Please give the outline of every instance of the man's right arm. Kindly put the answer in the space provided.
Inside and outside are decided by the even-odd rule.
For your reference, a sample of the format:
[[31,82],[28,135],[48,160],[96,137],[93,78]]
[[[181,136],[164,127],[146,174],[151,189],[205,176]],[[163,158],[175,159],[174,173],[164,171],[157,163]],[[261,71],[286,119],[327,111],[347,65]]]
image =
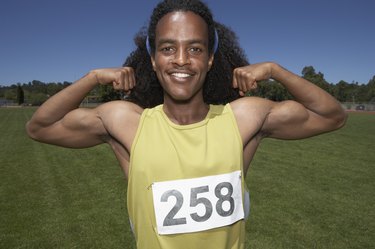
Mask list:
[[80,104],[85,97],[93,88],[99,84],[112,84],[116,90],[123,90],[127,91],[134,87],[135,82],[133,72],[131,68],[115,68],[111,69],[98,69],[92,71],[70,86],[61,91],[49,99],[36,111],[31,119],[26,126],[28,135],[35,140],[42,142],[66,147],[81,148],[93,146],[105,142],[108,136],[108,132],[102,120],[101,114],[106,109],[112,107],[110,103],[98,107],[93,109],[79,108]]

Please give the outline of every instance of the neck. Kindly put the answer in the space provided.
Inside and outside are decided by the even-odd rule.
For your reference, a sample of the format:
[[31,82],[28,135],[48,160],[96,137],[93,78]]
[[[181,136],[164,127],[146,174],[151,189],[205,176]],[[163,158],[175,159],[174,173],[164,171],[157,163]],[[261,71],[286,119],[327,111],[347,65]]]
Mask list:
[[201,121],[205,119],[209,110],[209,105],[203,102],[202,98],[201,101],[190,102],[190,101],[185,102],[181,101],[182,102],[170,101],[165,98],[164,101],[163,110],[170,120],[174,123],[181,125],[186,125],[196,123]]

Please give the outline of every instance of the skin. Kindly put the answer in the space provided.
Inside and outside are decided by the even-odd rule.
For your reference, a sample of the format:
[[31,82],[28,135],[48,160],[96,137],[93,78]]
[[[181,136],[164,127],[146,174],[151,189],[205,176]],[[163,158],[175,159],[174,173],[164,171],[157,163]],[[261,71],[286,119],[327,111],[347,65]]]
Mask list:
[[[143,109],[133,103],[122,101],[114,101],[103,104],[93,109],[77,108],[89,91],[99,84],[112,84],[115,89],[129,91],[136,85],[132,68],[123,67],[93,70],[72,85],[53,96],[38,109],[26,126],[29,136],[38,141],[71,148],[84,148],[107,142],[113,150],[127,178],[128,175],[130,151]],[[266,62],[234,69],[233,86],[242,94],[257,87],[257,81],[273,78],[281,83],[294,97],[296,101],[273,102],[265,99],[253,97],[244,97],[230,103],[232,109],[236,118],[244,149],[244,168],[245,174],[257,148],[263,138],[268,137],[283,139],[301,139],[337,129],[344,125],[347,116],[338,102],[327,93],[313,84],[290,72],[273,62]],[[152,65],[164,90],[164,111],[173,123],[184,125],[199,122],[206,117],[209,107],[203,102],[202,88],[207,73],[212,66],[213,56],[208,49],[208,28],[203,19],[192,12],[173,12],[164,16],[159,22],[156,28],[156,49],[152,59]]]
[[178,124],[188,124],[197,122],[205,118],[208,111],[208,105],[204,103],[202,89],[206,75],[212,65],[213,55],[208,52],[208,28],[204,20],[191,12],[174,12],[166,15],[161,19],[156,27],[156,51],[155,56],[151,58],[153,68],[164,90],[164,111],[172,121]]

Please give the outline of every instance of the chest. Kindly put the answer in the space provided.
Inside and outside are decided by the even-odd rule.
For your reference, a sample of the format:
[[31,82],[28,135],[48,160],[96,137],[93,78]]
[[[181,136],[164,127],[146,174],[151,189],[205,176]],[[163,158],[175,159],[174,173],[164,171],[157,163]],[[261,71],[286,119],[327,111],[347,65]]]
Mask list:
[[158,178],[158,180],[163,180],[174,179],[182,177],[198,177],[242,169],[242,144],[234,129],[221,130],[215,123],[211,123],[189,129],[177,129],[173,127],[146,122],[138,136],[132,155],[131,165],[136,172]]

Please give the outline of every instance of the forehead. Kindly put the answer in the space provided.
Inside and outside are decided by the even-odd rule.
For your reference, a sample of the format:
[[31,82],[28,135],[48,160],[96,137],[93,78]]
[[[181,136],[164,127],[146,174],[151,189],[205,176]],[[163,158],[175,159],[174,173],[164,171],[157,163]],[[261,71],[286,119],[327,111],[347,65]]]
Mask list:
[[196,14],[190,11],[175,11],[167,14],[160,19],[156,27],[156,40],[163,38],[187,40],[192,39],[197,39],[208,40],[208,27],[206,23],[203,18]]

